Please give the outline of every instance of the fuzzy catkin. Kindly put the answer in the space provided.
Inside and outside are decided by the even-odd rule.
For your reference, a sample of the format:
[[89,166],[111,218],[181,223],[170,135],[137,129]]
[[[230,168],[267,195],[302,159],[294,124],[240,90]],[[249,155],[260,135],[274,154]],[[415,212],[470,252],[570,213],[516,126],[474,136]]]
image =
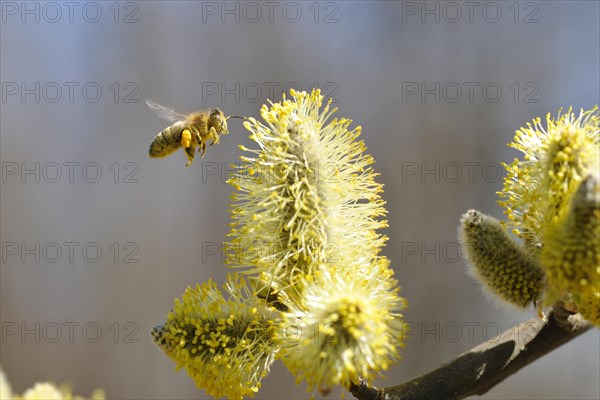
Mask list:
[[261,108],[261,115],[266,124],[250,119],[244,124],[259,147],[254,150],[243,148],[252,155],[243,157],[235,175],[228,181],[238,190],[234,195],[229,264],[244,268],[255,277],[257,295],[282,312],[284,327],[297,326],[300,337],[291,343],[286,332],[280,332],[279,339],[282,349],[278,356],[299,381],[306,380],[310,388],[326,391],[335,385],[349,386],[361,377],[368,381],[398,359],[397,348],[402,345],[403,322],[400,312],[405,306],[387,259],[379,254],[387,238],[376,230],[386,227],[384,202],[380,196],[383,186],[375,181],[376,174],[371,167],[374,161],[366,152],[365,144],[359,140],[360,128],[348,129],[352,121],[344,118],[331,120],[330,100],[323,108],[323,97],[318,89],[309,93],[291,91],[291,98]]
[[591,320],[598,320],[598,310],[600,302],[600,185],[597,176],[591,175],[582,184],[572,199],[570,211],[565,217],[549,229],[541,256],[541,260],[545,268],[554,299],[570,292],[579,311]]
[[540,118],[535,119],[525,127],[517,130],[514,139],[509,145],[523,153],[523,160],[515,159],[510,165],[504,164],[508,174],[504,181],[503,189],[498,194],[500,198],[499,204],[503,207],[508,218],[508,225],[528,242],[541,247],[544,243],[546,234],[569,210],[571,199],[584,179],[589,175],[590,171],[597,171],[600,167],[600,116],[597,106],[587,111],[581,110],[578,116],[570,109],[554,118],[549,112],[546,116],[546,127],[543,126]]
[[341,385],[347,388],[353,383],[357,383],[359,378],[369,381],[399,359],[398,348],[403,346],[405,327],[400,312],[406,305],[404,300],[397,295],[397,283],[392,277],[392,271],[385,265],[380,265],[377,272],[374,266],[370,276],[332,268],[322,270],[312,282],[306,286],[304,293],[306,300],[304,305],[292,305],[284,315],[284,324],[289,331],[282,331],[281,344],[281,359],[288,369],[300,380],[306,380],[310,388],[317,387],[323,392],[335,385]]
[[176,362],[178,369],[183,367],[199,388],[205,389],[208,394],[217,397],[225,396],[231,399],[240,399],[246,396],[252,397],[260,387],[260,381],[268,372],[278,347],[275,342],[275,335],[279,325],[270,318],[270,313],[253,297],[246,283],[238,276],[230,275],[225,288],[229,297],[224,297],[222,293],[211,280],[192,288],[188,288],[182,297],[181,301],[177,300],[165,323],[155,327],[152,332],[154,340],[168,356]]
[[[328,102],[322,111],[323,97],[317,89],[310,94],[292,91],[292,99],[260,109],[266,126],[252,118],[244,124],[260,149],[254,150],[243,148],[254,156],[243,157],[235,175],[228,181],[238,190],[233,196],[231,237],[229,263],[234,266],[249,267],[249,272],[258,274],[266,284],[284,288],[291,288],[323,267],[332,266],[357,270],[377,263],[378,255],[387,238],[376,230],[387,226],[387,221],[380,219],[386,212],[381,197],[382,185],[375,181],[376,174],[372,169],[373,158],[365,152],[364,142],[357,140],[361,127],[348,130],[351,120],[345,119],[327,120],[335,110],[331,110]],[[301,295],[290,289],[287,295],[294,301],[301,301]]]
[[516,244],[496,219],[475,210],[469,210],[461,219],[460,235],[462,240],[463,254],[467,255],[473,275],[478,278],[487,289],[509,303],[524,308],[537,301],[541,298],[545,284],[544,273],[536,259],[524,248]]

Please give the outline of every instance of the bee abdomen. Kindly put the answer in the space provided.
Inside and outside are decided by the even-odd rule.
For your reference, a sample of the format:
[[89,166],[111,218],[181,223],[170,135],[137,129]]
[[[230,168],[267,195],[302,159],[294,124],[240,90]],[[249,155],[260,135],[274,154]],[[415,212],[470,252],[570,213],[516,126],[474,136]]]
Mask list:
[[183,122],[178,122],[166,128],[157,135],[152,142],[149,149],[149,154],[151,158],[163,157],[167,156],[177,150],[181,145],[181,134],[185,126],[184,126]]

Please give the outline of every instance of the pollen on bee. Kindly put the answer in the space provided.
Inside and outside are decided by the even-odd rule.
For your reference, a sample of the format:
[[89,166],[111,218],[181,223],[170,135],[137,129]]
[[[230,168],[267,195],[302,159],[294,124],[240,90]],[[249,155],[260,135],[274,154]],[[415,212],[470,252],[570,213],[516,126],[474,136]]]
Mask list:
[[182,132],[181,141],[181,145],[185,148],[189,148],[191,145],[191,140],[192,136],[189,130],[188,129],[184,129]]

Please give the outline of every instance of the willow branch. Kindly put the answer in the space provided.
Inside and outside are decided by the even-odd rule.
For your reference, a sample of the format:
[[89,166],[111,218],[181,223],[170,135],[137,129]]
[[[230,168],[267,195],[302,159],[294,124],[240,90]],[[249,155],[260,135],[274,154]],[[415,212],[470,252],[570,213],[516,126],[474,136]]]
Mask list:
[[446,364],[419,377],[399,385],[379,389],[369,386],[363,381],[349,389],[358,400],[458,399],[474,395],[482,395],[514,373],[588,330],[590,326],[580,318],[580,314],[574,314],[557,305],[550,314],[547,323],[538,318],[533,318],[474,348]]

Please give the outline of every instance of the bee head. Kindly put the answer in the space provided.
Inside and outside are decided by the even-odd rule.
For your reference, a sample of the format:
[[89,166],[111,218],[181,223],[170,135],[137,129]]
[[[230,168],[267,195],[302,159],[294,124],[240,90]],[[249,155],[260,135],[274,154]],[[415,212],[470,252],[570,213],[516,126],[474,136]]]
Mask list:
[[225,116],[223,112],[220,109],[216,108],[211,110],[210,115],[210,125],[215,127],[216,131],[220,134],[225,134],[229,133],[227,124]]

